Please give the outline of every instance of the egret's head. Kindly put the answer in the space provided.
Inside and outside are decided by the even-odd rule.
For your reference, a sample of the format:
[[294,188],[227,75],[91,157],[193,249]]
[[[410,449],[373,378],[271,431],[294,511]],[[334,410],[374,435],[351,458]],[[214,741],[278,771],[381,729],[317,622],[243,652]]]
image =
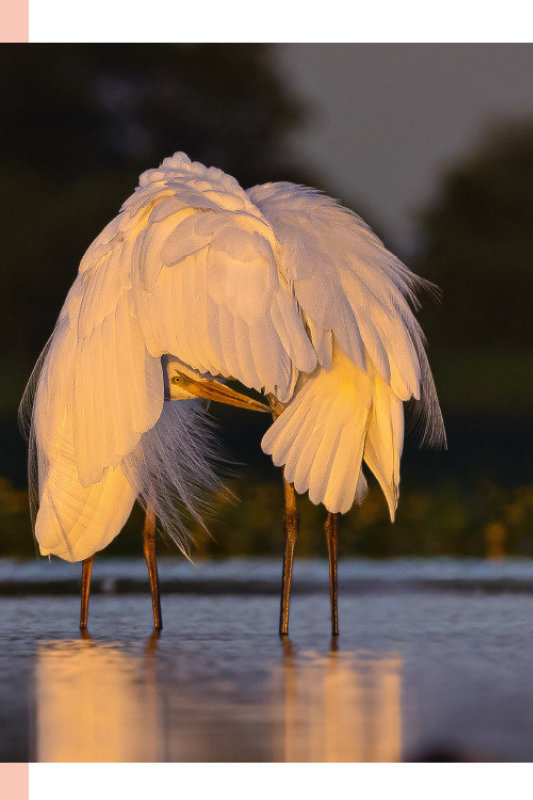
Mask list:
[[215,380],[210,376],[202,376],[176,359],[167,357],[166,370],[167,382],[167,399],[171,401],[188,400],[199,398],[231,405],[250,410],[265,412],[272,411],[269,406],[244,395]]

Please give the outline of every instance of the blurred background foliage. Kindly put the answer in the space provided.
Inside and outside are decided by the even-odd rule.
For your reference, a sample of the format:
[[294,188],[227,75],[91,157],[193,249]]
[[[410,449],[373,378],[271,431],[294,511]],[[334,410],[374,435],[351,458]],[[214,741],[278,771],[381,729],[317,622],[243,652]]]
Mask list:
[[[195,159],[231,172],[245,186],[279,178],[317,185],[335,195],[336,190],[310,171],[288,144],[288,134],[301,129],[313,112],[284,84],[274,64],[274,50],[266,45],[77,45],[20,47],[4,45],[0,50],[0,156],[2,257],[0,302],[4,347],[0,357],[0,429],[3,459],[0,468],[0,555],[33,555],[34,549],[27,509],[24,444],[16,428],[16,408],[33,363],[50,333],[84,250],[135,187],[139,173],[181,148]],[[429,352],[448,429],[449,449],[446,453],[418,452],[415,443],[408,444],[403,465],[402,498],[396,525],[388,523],[384,501],[373,481],[367,502],[342,519],[341,554],[376,556],[533,554],[533,491],[529,454],[533,422],[533,356],[530,314],[533,240],[533,122],[503,122],[487,131],[476,150],[443,173],[430,207],[420,211],[418,252],[400,254],[414,270],[440,285],[444,298],[441,306],[426,298],[421,320],[429,338]],[[211,556],[276,554],[281,551],[281,477],[258,447],[266,421],[223,408],[215,411],[226,448],[239,463],[229,481],[238,500],[228,505],[215,498],[209,536],[196,530],[197,553]],[[300,555],[324,555],[323,511],[301,500],[302,532],[298,546]],[[137,509],[127,526],[132,535],[119,536],[108,551],[114,554],[140,552],[141,515]],[[360,197],[345,199],[364,215]],[[371,220],[386,241],[388,233]]]

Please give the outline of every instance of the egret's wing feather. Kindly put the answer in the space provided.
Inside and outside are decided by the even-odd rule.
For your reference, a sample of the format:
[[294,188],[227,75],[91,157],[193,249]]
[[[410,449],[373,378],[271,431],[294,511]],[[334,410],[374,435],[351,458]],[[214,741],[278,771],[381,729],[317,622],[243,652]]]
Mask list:
[[121,529],[129,517],[137,492],[125,475],[121,467],[108,470],[100,480],[84,488],[79,482],[74,459],[60,458],[50,463],[42,484],[39,509],[36,522],[35,533],[42,555],[54,554],[68,561],[79,561],[91,556],[108,545]]
[[356,498],[359,502],[364,495],[366,485],[360,470],[373,400],[373,385],[366,373],[353,365],[341,352],[336,350],[331,370],[317,370],[266,433],[262,441],[262,449],[271,455],[275,464],[279,466],[285,465],[285,479],[292,482],[299,493],[309,492],[310,499],[314,504],[323,503],[330,512],[347,512]]

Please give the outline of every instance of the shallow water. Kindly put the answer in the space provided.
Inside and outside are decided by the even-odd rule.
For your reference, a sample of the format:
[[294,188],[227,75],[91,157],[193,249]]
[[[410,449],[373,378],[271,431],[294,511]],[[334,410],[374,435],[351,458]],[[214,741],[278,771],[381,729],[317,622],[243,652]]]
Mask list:
[[[150,605],[144,588],[144,566],[141,561],[100,561],[95,567],[96,592],[91,603],[90,639],[83,640],[76,629],[79,601],[69,588],[79,570],[64,564],[0,562],[0,736],[0,760],[86,761],[390,761],[415,759],[533,760],[533,562],[521,561],[496,563],[444,561],[341,562],[341,636],[334,646],[329,638],[327,566],[324,562],[300,562],[296,567],[290,641],[282,643],[277,636],[279,564],[269,561],[205,563],[197,569],[175,561],[162,563],[164,630],[159,639],[150,638]],[[65,594],[48,594],[50,585]]]

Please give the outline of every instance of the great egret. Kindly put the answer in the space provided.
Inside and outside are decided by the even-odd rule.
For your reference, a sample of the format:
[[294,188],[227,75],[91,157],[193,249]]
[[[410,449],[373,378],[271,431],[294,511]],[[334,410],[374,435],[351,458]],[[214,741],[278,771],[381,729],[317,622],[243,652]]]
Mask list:
[[[205,399],[273,413],[274,421],[262,438],[262,448],[285,473],[285,544],[279,633],[288,633],[290,581],[298,523],[295,493],[309,492],[310,500],[327,508],[326,530],[329,556],[332,632],[337,634],[337,516],[363,500],[368,486],[362,471],[363,460],[379,481],[393,520],[398,498],[404,427],[403,402],[421,401],[424,440],[431,444],[444,443],[444,428],[420,328],[410,308],[417,305],[414,291],[425,284],[390,253],[361,218],[317,190],[285,182],[270,183],[244,191],[234,178],[178,153],[141,175],[138,188],[85,253],[54,330],[30,380],[21,409],[30,438],[29,469],[36,507],[35,534],[41,553],[83,563],[81,627],[86,627],[93,556],[121,531],[137,497],[145,505],[144,550],[149,570],[155,628],[162,627],[154,540],[156,517],[187,554],[187,537],[175,501],[198,517],[200,495],[218,484],[212,460],[213,438],[205,411]],[[264,394],[269,403],[259,403],[215,380],[232,378]]]

